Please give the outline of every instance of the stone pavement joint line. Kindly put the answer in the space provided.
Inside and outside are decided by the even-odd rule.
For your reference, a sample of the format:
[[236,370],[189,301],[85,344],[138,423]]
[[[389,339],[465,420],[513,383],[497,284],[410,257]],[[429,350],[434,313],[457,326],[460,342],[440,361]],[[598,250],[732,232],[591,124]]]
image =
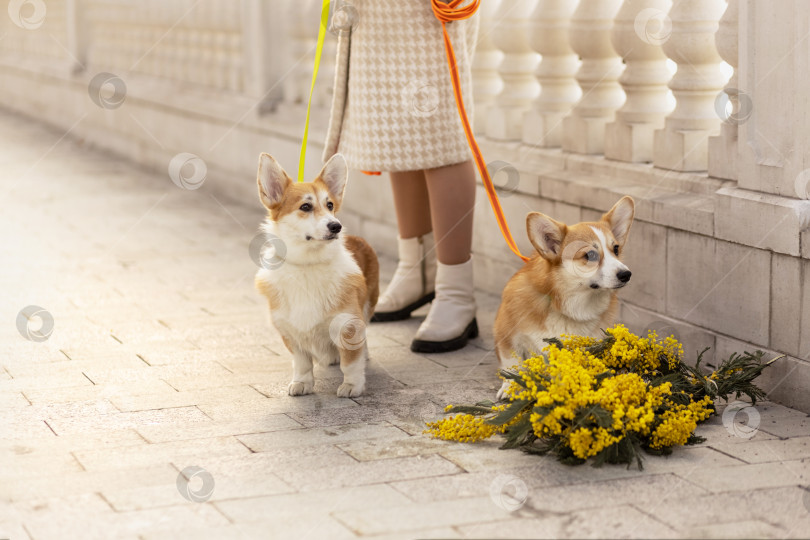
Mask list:
[[[810,526],[810,417],[776,404],[759,405],[760,429],[753,435],[725,427],[718,416],[700,429],[707,443],[678,450],[669,458],[648,457],[644,472],[619,466],[567,467],[551,459],[498,450],[496,441],[466,446],[429,439],[421,433],[423,422],[440,416],[443,405],[495,394],[498,384],[490,329],[499,298],[481,293],[478,298],[482,336],[464,350],[446,355],[415,355],[407,346],[425,310],[412,320],[369,327],[370,356],[368,394],[354,399],[336,398],[339,368],[320,369],[316,394],[295,398],[285,395],[292,362],[277,333],[269,326],[266,306],[251,284],[256,269],[247,248],[263,215],[257,200],[237,205],[213,194],[228,191],[212,177],[198,191],[181,190],[166,176],[87,148],[68,136],[37,162],[61,136],[27,119],[0,112],[0,197],[3,201],[0,229],[0,492],[0,538],[27,539],[277,538],[656,537],[735,536],[808,537]],[[45,341],[24,340],[14,323],[20,310],[29,305],[41,306],[54,318],[54,331]],[[392,275],[394,261],[381,260],[385,281]]]

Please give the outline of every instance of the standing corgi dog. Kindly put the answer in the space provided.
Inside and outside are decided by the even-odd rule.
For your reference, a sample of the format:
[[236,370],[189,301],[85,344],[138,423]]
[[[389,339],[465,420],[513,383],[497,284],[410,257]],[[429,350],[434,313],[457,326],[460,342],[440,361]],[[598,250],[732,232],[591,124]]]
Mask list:
[[360,237],[341,235],[342,226],[335,216],[341,206],[348,177],[348,167],[342,155],[336,154],[325,165],[315,180],[308,183],[294,183],[273,157],[263,152],[259,158],[258,185],[260,200],[269,212],[262,229],[275,248],[273,269],[262,267],[255,277],[256,288],[268,299],[272,321],[293,356],[293,377],[288,387],[288,395],[297,396],[312,393],[314,384],[313,361],[326,365],[339,363],[344,378],[336,393],[341,397],[356,397],[363,393],[365,385],[365,369],[368,353],[365,337],[365,328],[377,302],[379,290],[379,268],[375,251]]
[[[611,325],[616,315],[617,307],[617,289],[625,287],[632,273],[620,259],[634,218],[634,200],[626,195],[597,222],[585,222],[568,226],[535,211],[527,215],[527,236],[540,255],[533,258],[509,280],[502,294],[502,301],[495,319],[494,334],[497,358],[503,370],[541,351],[547,344],[542,340],[568,334],[599,337],[602,329]],[[498,399],[502,399],[510,383],[506,380],[498,393]]]

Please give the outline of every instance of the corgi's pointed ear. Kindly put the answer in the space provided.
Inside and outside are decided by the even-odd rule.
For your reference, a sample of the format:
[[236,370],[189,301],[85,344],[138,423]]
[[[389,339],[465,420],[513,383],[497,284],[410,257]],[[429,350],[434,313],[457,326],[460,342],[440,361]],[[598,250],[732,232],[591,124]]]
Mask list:
[[602,216],[602,220],[608,223],[613,234],[617,242],[623,247],[626,242],[634,217],[634,201],[630,196],[625,196],[614,205],[611,210]]
[[259,160],[257,180],[260,199],[264,206],[271,209],[277,206],[281,201],[284,192],[293,181],[274,158],[266,153],[261,153]]
[[348,177],[348,166],[343,154],[334,154],[327,162],[319,174],[318,179],[322,180],[326,185],[336,204],[340,205],[342,201]]
[[532,212],[528,214],[526,223],[528,236],[530,241],[540,254],[543,257],[549,260],[554,260],[560,257],[562,242],[567,232],[567,228],[565,224],[556,221],[538,212]]

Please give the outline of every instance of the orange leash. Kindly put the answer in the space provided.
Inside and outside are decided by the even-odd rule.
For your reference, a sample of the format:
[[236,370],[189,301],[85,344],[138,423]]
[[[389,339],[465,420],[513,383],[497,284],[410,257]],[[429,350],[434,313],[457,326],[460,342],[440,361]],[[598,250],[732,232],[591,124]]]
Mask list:
[[503,236],[510,249],[524,261],[528,261],[529,257],[524,256],[519,250],[511,234],[491,178],[479,147],[474,137],[464,106],[455,54],[446,27],[446,22],[462,20],[469,18],[476,12],[479,6],[480,0],[474,0],[466,6],[458,7],[464,0],[451,0],[448,4],[440,0],[431,0],[434,14],[441,23],[443,32],[445,49],[454,90],[456,103],[468,143],[487,192],[490,203]]

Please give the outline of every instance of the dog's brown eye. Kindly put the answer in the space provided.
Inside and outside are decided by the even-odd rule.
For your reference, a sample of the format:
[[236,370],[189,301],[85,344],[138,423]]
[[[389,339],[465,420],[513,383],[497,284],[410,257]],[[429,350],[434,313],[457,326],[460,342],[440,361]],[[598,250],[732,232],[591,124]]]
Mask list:
[[614,245],[613,249],[614,255],[617,255],[618,257],[619,251],[619,247],[618,245]]
[[584,258],[588,260],[589,262],[593,262],[598,261],[599,256],[597,252],[593,250],[590,250],[585,254]]
[[326,207],[327,205],[328,210],[332,211],[334,207],[333,203],[330,201],[331,202],[327,202]]
[[299,208],[301,211],[308,212],[312,210],[312,205],[309,203],[303,203]]

